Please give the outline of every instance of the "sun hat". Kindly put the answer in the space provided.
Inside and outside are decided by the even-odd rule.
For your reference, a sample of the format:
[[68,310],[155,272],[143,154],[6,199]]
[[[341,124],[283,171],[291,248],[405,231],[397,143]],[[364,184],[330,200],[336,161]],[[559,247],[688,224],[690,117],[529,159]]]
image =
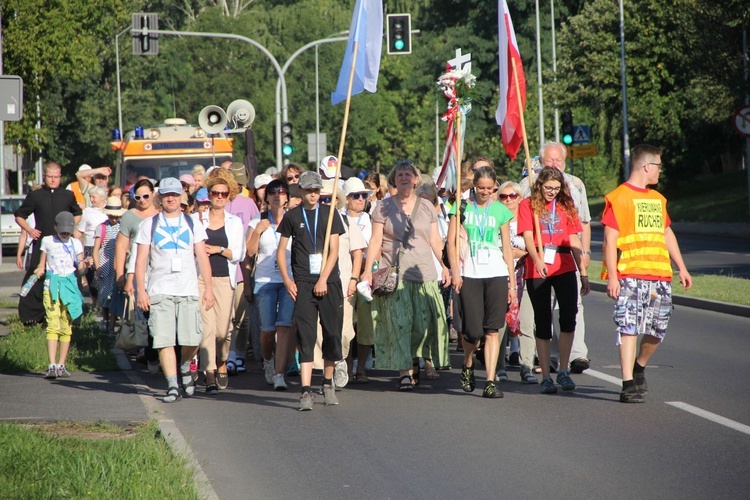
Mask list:
[[122,216],[127,210],[122,207],[122,203],[120,197],[112,196],[107,198],[105,207],[102,210],[103,213],[107,215],[118,216]]
[[248,175],[244,164],[240,162],[234,162],[230,165],[229,169],[235,180],[240,186],[245,186],[249,181]]
[[353,177],[346,180],[343,187],[343,191],[345,196],[355,193],[366,193],[369,197],[373,191],[366,188],[363,183],[358,177]]

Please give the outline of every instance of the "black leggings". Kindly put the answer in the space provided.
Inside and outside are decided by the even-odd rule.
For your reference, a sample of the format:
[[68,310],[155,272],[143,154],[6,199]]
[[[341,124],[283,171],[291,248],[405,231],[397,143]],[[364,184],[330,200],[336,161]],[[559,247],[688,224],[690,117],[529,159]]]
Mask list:
[[551,326],[552,316],[552,309],[551,290],[554,288],[559,307],[560,332],[575,332],[578,296],[578,288],[575,270],[559,275],[549,276],[545,279],[541,278],[526,279],[526,288],[534,310],[535,328],[535,335],[537,339],[548,340],[552,339],[552,330]]

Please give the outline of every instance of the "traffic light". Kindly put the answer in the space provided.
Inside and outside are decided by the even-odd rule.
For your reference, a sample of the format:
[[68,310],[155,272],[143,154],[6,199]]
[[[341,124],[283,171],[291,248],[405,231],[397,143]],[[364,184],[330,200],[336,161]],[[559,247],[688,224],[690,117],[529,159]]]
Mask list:
[[291,123],[287,122],[282,123],[281,130],[281,135],[282,153],[286,160],[292,155],[294,151],[293,140],[293,127]]
[[565,111],[562,115],[562,123],[561,127],[562,137],[562,142],[566,145],[571,145],[573,142],[573,116],[571,111]]
[[387,53],[390,55],[404,55],[412,53],[411,44],[411,27],[410,14],[387,14],[388,25],[387,38],[388,44]]

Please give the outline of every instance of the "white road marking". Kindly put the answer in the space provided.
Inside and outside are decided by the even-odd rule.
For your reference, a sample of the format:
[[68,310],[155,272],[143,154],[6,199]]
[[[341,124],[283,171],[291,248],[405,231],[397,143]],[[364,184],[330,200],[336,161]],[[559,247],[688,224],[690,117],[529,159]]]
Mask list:
[[745,253],[735,252],[720,251],[704,250],[703,253],[718,254],[722,255],[739,256],[746,256],[749,254]]
[[683,402],[675,401],[670,402],[665,402],[666,404],[680,409],[724,426],[737,431],[750,435],[750,426],[742,424],[722,416],[716,414],[691,405]]
[[[621,387],[622,383],[621,378],[615,377],[602,372],[597,371],[592,369],[586,369],[585,374],[613,384]],[[615,367],[619,370],[619,366]]]
[[[750,425],[746,425],[710,412],[680,401],[666,401],[665,403],[671,406],[706,419],[723,426],[745,434],[750,435]],[[608,375],[599,371],[588,369],[585,374],[617,386],[622,388],[622,379]],[[620,368],[618,365],[611,368]]]

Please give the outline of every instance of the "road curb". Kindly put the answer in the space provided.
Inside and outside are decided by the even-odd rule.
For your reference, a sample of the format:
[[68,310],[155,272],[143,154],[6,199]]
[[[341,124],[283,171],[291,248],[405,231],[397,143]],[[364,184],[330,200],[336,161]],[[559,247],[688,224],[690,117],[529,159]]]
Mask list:
[[194,483],[201,499],[218,500],[218,496],[205,473],[202,469],[187,441],[173,420],[167,418],[160,406],[161,404],[156,401],[151,390],[138,373],[134,370],[130,361],[121,349],[114,348],[110,351],[115,355],[118,366],[126,375],[132,384],[137,390],[139,396],[148,414],[157,421],[161,433],[165,440],[176,454],[186,457],[188,461],[188,465],[193,471]]
[[[677,295],[673,295],[673,304],[709,311],[743,317],[750,318],[750,307],[705,299]],[[606,283],[590,282],[591,290],[598,292],[606,293]]]

